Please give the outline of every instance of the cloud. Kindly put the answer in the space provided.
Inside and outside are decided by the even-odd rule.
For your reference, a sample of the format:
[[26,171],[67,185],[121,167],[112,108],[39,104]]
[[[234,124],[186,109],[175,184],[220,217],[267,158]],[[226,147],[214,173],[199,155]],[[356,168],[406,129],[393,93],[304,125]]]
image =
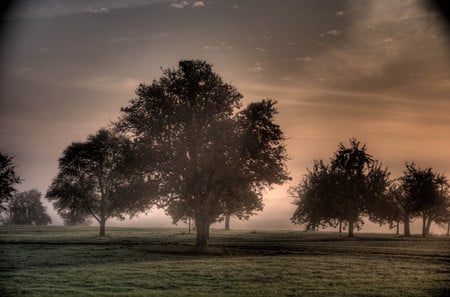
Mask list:
[[[421,73],[446,72],[449,68],[449,63],[441,63],[448,60],[448,47],[439,23],[437,17],[423,8],[420,1],[414,0],[395,2],[387,0],[364,2],[355,0],[349,3],[346,14],[354,25],[349,26],[345,33],[345,38],[337,44],[330,45],[316,55],[312,56],[311,66],[307,70],[307,76],[311,78],[322,77],[325,84],[347,88],[361,88],[375,90],[398,87],[403,84],[409,83],[415,79],[407,76],[408,72]],[[331,30],[321,35],[333,37],[342,34],[336,30]],[[432,36],[442,37],[433,40]]]
[[267,53],[267,49],[258,47],[257,49],[256,47],[256,52],[257,50],[260,54],[265,55]]
[[205,47],[204,45],[204,50],[209,51],[215,51],[219,50],[219,47],[218,46],[214,46],[206,45]]
[[189,5],[189,3],[185,1],[178,3],[173,3],[172,2],[171,7],[179,9],[181,9]]
[[321,37],[324,37],[326,35],[330,36],[335,37],[341,34],[341,32],[337,30],[330,30],[326,32],[322,34],[321,33]]
[[251,72],[253,72],[260,73],[264,71],[264,67],[262,63],[260,62],[256,62],[254,66],[247,69]]
[[91,13],[95,13],[93,14],[98,13],[102,14],[105,13],[109,13],[110,11],[111,10],[105,7],[100,7],[102,8],[90,8],[88,11]]
[[305,62],[310,62],[313,60],[309,57],[298,57],[294,60],[298,61]]
[[21,4],[18,5],[11,16],[13,18],[44,18],[53,17],[61,15],[66,15],[87,13],[96,14],[104,14],[116,9],[123,9],[147,6],[168,1],[166,0],[129,0],[125,1],[115,0],[97,0],[92,2],[88,1],[83,1],[61,0],[56,1],[50,0],[44,0],[40,1],[25,1]]
[[173,2],[171,5],[171,7],[179,9],[182,9],[187,7],[198,8],[202,8],[206,6],[206,5],[204,1],[184,1],[180,2]]
[[197,1],[193,3],[192,6],[192,7],[197,8],[201,7],[205,7],[205,3],[202,1]]
[[342,10],[337,12],[336,11],[336,16],[338,16],[339,17],[344,15],[344,11]]
[[209,51],[229,51],[233,49],[233,46],[224,41],[222,41],[218,44],[214,45],[207,45],[203,47],[204,50]]

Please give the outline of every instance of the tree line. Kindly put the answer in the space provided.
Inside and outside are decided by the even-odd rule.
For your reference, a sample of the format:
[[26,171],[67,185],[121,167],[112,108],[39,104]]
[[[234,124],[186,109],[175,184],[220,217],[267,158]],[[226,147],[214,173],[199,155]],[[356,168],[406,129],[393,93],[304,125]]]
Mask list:
[[361,144],[357,139],[350,139],[350,145],[346,146],[341,143],[337,151],[327,164],[322,160],[315,160],[313,166],[298,185],[290,189],[290,196],[296,199],[294,203],[297,207],[291,219],[293,223],[305,226],[306,230],[314,230],[327,227],[339,227],[339,232],[344,228],[348,228],[348,236],[352,238],[354,229],[359,230],[364,223],[364,218],[381,225],[388,224],[392,227],[396,224],[398,234],[399,222],[404,223],[404,236],[410,236],[410,223],[412,219],[422,218],[422,236],[428,236],[432,222],[450,227],[450,210],[449,183],[446,177],[442,174],[434,172],[431,168],[420,168],[414,162],[406,163],[402,176],[396,179],[391,179],[389,170],[367,153],[366,146]]
[[[86,141],[72,143],[63,152],[59,160],[58,172],[45,195],[67,224],[82,224],[93,218],[100,224],[100,236],[106,236],[106,221],[111,218],[123,219],[127,216],[132,217],[155,206],[163,209],[174,221],[193,221],[196,228],[196,246],[202,250],[207,244],[211,224],[222,220],[229,222],[230,215],[244,220],[263,208],[262,195],[265,189],[282,184],[290,179],[286,166],[287,157],[284,134],[274,120],[277,114],[276,101],[267,99],[251,103],[242,109],[242,96],[235,87],[223,81],[207,62],[196,60],[179,61],[178,68],[163,70],[161,77],[150,84],[140,84],[136,91],[136,97],[123,107],[119,119],[108,128],[103,128],[88,137]],[[290,191],[298,207],[292,219],[293,223],[304,224],[308,230],[322,226],[342,224],[351,232],[362,225],[364,214],[381,223],[407,220],[398,205],[406,190],[406,184],[389,181],[389,172],[371,157],[355,138],[348,149],[342,144],[329,165],[317,160],[301,184]],[[438,220],[431,213],[433,208],[424,201],[423,207],[427,206],[425,227]],[[443,182],[440,192],[448,200],[448,184],[443,175],[435,175]],[[420,212],[415,203],[407,214],[411,220]],[[2,202],[12,198],[2,194]],[[13,184],[19,180],[10,177]],[[410,168],[417,169],[412,163]]]

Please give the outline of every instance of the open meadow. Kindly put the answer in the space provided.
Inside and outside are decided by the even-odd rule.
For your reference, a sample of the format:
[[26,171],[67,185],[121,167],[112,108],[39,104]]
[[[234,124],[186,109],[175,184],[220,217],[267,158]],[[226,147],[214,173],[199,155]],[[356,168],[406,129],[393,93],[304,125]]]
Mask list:
[[208,251],[199,255],[191,250],[195,242],[195,234],[189,234],[181,229],[153,229],[109,228],[107,238],[97,237],[98,227],[8,227],[0,226],[0,262],[1,296],[450,296],[450,237],[436,236],[424,239],[419,237],[406,238],[393,235],[369,234],[359,234],[351,239],[336,233],[307,233],[299,231],[228,231],[212,230]]

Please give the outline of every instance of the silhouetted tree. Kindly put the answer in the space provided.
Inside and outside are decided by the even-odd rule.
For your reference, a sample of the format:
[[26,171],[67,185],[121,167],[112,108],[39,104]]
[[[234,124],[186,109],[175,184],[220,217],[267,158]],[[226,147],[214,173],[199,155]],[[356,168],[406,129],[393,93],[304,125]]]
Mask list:
[[51,220],[50,216],[46,213],[46,209],[43,205],[40,199],[41,197],[41,193],[35,189],[31,189],[33,190],[22,192],[16,193],[10,201],[8,207],[8,216],[5,223],[13,225],[46,225],[51,224]]
[[4,203],[6,203],[12,198],[14,193],[16,190],[14,187],[15,184],[20,184],[21,180],[15,171],[15,167],[12,161],[12,157],[5,155],[0,152],[0,213],[8,208]]
[[411,197],[405,194],[404,189],[401,185],[400,179],[395,180],[390,189],[389,202],[388,210],[385,213],[384,219],[389,222],[395,221],[397,226],[397,231],[399,228],[398,226],[401,221],[404,226],[404,236],[411,236],[410,229],[410,223],[413,218],[417,216],[416,209],[416,204],[415,200]]
[[335,227],[343,223],[348,229],[348,236],[352,238],[354,228],[360,228],[363,223],[363,216],[367,215],[374,219],[380,216],[378,206],[382,204],[387,197],[389,185],[389,172],[381,167],[379,163],[373,160],[371,155],[367,154],[365,145],[360,146],[360,142],[355,139],[350,139],[350,147],[346,147],[341,143],[338,150],[331,160],[331,164],[327,165],[322,161],[315,161],[313,169],[309,171],[300,185],[291,190],[291,195],[296,199],[294,203],[298,206],[291,220],[295,223],[305,224],[307,229],[314,229],[320,226],[330,225]]
[[336,226],[338,222],[334,210],[336,188],[338,185],[337,180],[338,176],[334,174],[330,166],[325,164],[323,160],[315,161],[312,170],[307,169],[308,173],[304,177],[301,183],[296,187],[290,189],[290,196],[295,199],[294,203],[297,207],[291,219],[294,224],[305,225],[306,230],[314,230],[320,227],[326,227],[327,225]]
[[163,70],[163,76],[149,85],[141,84],[136,91],[137,98],[132,100],[129,106],[121,109],[124,114],[118,126],[121,130],[131,134],[143,151],[149,154],[149,162],[153,164],[152,175],[159,178],[159,191],[163,205],[167,206],[168,212],[175,221],[192,216],[195,220],[197,236],[196,245],[200,249],[206,246],[210,225],[223,217],[229,205],[238,206],[236,210],[248,214],[261,204],[261,193],[266,186],[283,183],[288,178],[284,163],[286,159],[283,134],[278,125],[273,122],[276,112],[274,100],[266,100],[248,105],[244,110],[235,113],[241,104],[241,94],[232,86],[223,82],[219,75],[212,71],[212,66],[204,61],[179,61],[179,68]]
[[432,168],[424,168],[416,167],[415,163],[407,163],[405,173],[400,179],[402,194],[399,198],[408,203],[410,212],[422,217],[422,236],[428,235],[432,222],[445,222],[449,216],[448,209],[449,203],[448,191],[449,185],[447,180],[444,175],[433,172]]
[[79,225],[88,226],[93,223],[92,222],[91,218],[90,220],[91,215],[87,212],[82,210],[73,210],[61,208],[57,206],[59,201],[54,201],[55,209],[59,209],[58,213],[63,220],[65,226],[75,226]]
[[143,173],[138,155],[134,152],[131,141],[122,136],[118,136],[105,129],[102,129],[95,134],[89,136],[86,142],[73,143],[65,149],[62,156],[59,160],[59,172],[49,188],[46,196],[50,201],[54,201],[54,207],[63,218],[75,217],[82,218],[87,214],[93,217],[100,225],[100,236],[105,236],[105,222],[110,218],[124,219],[126,214],[132,216],[137,213],[145,210],[152,204],[155,193],[155,186],[151,177]]

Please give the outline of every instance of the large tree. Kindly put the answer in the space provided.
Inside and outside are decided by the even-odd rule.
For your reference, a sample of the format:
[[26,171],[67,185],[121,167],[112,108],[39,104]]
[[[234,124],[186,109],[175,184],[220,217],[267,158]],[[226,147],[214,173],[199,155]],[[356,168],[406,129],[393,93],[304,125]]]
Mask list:
[[343,223],[348,227],[348,236],[352,238],[354,229],[359,229],[364,222],[362,217],[367,216],[374,219],[380,216],[378,207],[387,198],[389,187],[389,172],[385,169],[366,152],[366,146],[355,139],[351,139],[349,148],[341,143],[338,150],[334,155],[329,165],[321,161],[315,161],[313,170],[309,170],[301,183],[291,190],[291,194],[295,199],[294,203],[298,206],[291,219],[294,223],[306,225],[306,229],[313,229],[317,227],[329,225],[334,226]]
[[159,180],[159,191],[162,202],[175,220],[193,216],[195,220],[197,236],[196,247],[201,248],[206,247],[210,225],[223,217],[230,208],[235,212],[250,214],[253,210],[261,208],[262,192],[266,186],[283,183],[288,177],[285,167],[286,153],[283,142],[284,138],[279,126],[273,122],[276,112],[274,100],[266,100],[250,104],[244,109],[239,111],[242,95],[231,85],[223,82],[220,76],[212,71],[212,66],[206,62],[195,60],[180,61],[177,69],[165,69],[161,78],[148,85],[141,83],[136,92],[137,98],[132,100],[129,106],[122,109],[123,115],[117,126],[132,135],[143,152],[147,152],[150,156],[148,162],[153,164],[152,175]]
[[5,155],[0,152],[0,212],[5,211],[7,206],[3,203],[6,203],[12,198],[15,191],[14,185],[20,183],[21,179],[15,172],[15,167],[12,161],[13,158],[7,155]]
[[47,225],[51,223],[51,219],[41,201],[41,193],[35,189],[31,189],[33,190],[22,192],[16,193],[10,201],[8,205],[8,216],[5,223],[13,225]]
[[48,190],[46,196],[49,200],[54,201],[54,207],[63,218],[75,217],[83,222],[87,214],[93,218],[100,224],[100,236],[105,236],[106,221],[110,218],[124,219],[126,215],[132,215],[145,210],[151,205],[155,196],[155,186],[152,179],[142,169],[140,157],[136,154],[131,141],[122,136],[118,136],[105,129],[102,129],[95,134],[88,137],[87,141],[73,143],[67,147],[59,161],[59,171]]
[[450,203],[448,194],[449,184],[445,176],[434,172],[431,168],[423,168],[417,167],[415,163],[407,163],[404,174],[400,179],[401,194],[399,198],[401,203],[409,205],[410,212],[422,218],[422,236],[428,235],[432,222],[443,222],[447,220],[449,216],[448,209]]

